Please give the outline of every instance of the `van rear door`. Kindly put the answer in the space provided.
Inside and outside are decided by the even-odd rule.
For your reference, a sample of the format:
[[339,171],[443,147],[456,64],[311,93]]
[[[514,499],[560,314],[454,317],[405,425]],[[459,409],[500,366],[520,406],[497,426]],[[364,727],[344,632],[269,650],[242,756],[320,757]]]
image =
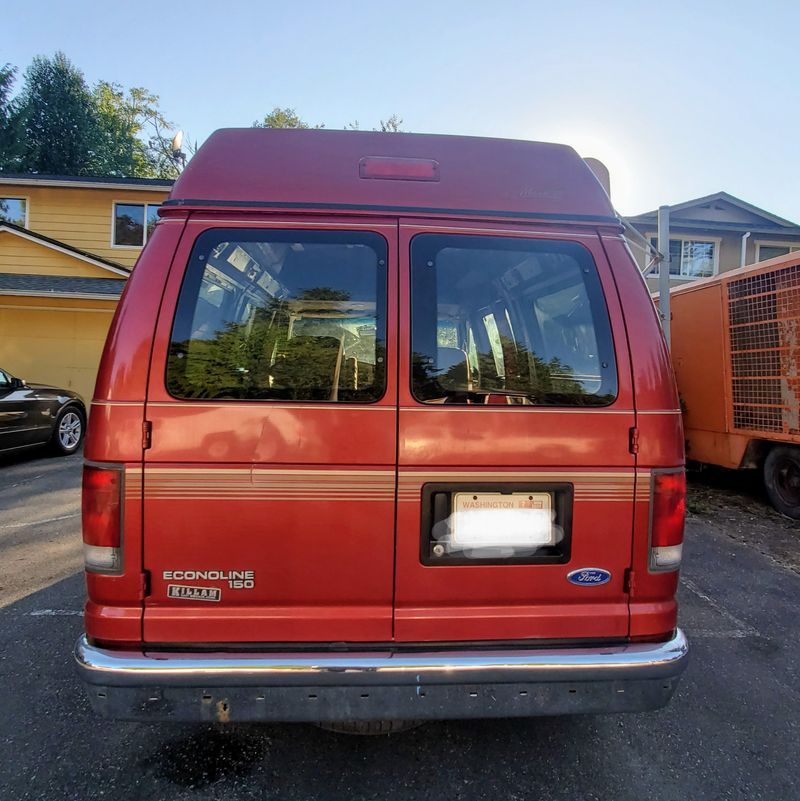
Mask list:
[[610,269],[597,233],[573,228],[542,230],[521,225],[433,224],[422,220],[404,222],[400,227],[401,320],[411,320],[401,337],[395,637],[400,641],[622,638],[629,632],[626,572],[630,568],[636,472],[629,439],[635,420],[630,363],[623,317]]
[[187,224],[164,293],[152,357],[146,415],[151,428],[144,466],[144,566],[151,578],[144,611],[144,641],[155,643],[208,643],[388,641],[392,634],[396,436],[396,254],[396,221],[292,218],[220,217],[207,213]]

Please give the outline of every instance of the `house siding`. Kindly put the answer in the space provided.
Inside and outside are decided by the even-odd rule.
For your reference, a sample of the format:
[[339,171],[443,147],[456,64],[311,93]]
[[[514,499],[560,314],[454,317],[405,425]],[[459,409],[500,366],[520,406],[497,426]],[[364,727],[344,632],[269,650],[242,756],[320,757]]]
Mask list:
[[26,197],[28,201],[28,229],[127,267],[133,267],[142,247],[111,247],[113,206],[115,202],[134,203],[162,203],[168,196],[167,190],[150,191],[121,189],[110,189],[59,187],[44,187],[7,184],[0,186],[0,196]]
[[103,268],[83,261],[73,256],[64,254],[47,247],[43,243],[27,240],[9,231],[0,231],[0,273],[36,275],[71,276],[98,278],[117,278],[122,277]]

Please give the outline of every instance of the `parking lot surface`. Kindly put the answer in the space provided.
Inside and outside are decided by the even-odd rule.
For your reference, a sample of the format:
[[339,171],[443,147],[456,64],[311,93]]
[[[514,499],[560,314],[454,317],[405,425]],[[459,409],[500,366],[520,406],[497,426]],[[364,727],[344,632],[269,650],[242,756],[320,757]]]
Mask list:
[[738,485],[734,495],[720,481],[694,485],[680,591],[681,623],[692,641],[692,659],[671,705],[653,714],[430,723],[410,732],[387,737],[348,737],[304,725],[214,727],[120,723],[95,719],[76,679],[70,651],[81,630],[83,579],[80,570],[79,496],[80,456],[52,460],[35,455],[0,462],[0,678],[6,707],[0,719],[0,798],[5,799],[337,799],[537,799],[671,801],[686,799],[800,799],[800,573],[796,559],[800,538],[797,527],[766,509],[757,491]]

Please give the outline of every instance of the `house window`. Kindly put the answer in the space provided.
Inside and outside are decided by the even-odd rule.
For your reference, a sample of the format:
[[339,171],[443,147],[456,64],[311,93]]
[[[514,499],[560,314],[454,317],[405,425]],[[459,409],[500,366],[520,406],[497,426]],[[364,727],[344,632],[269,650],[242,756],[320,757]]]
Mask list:
[[157,212],[161,204],[148,204],[114,203],[114,212],[113,245],[125,247],[142,247],[149,237],[158,219]]
[[[715,274],[718,255],[718,245],[716,241],[692,239],[670,238],[670,276],[675,278],[692,279],[711,276]],[[653,247],[657,249],[657,238],[652,236],[650,240]],[[660,273],[657,267],[650,275],[656,276]]]
[[783,244],[775,242],[756,242],[756,261],[758,262],[786,255],[790,253],[800,251],[800,245]]
[[23,198],[5,197],[0,197],[0,220],[8,222],[22,227],[26,227],[27,213],[27,200]]

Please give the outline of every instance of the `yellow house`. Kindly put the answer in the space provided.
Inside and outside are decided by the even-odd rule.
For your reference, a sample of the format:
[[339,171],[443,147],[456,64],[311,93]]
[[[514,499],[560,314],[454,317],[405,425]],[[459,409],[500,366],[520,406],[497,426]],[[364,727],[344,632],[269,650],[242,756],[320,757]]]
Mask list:
[[159,179],[87,178],[0,173],[0,368],[32,383],[43,383],[73,389],[90,402],[102,348],[119,296],[155,221],[158,207],[171,190],[171,182]]

